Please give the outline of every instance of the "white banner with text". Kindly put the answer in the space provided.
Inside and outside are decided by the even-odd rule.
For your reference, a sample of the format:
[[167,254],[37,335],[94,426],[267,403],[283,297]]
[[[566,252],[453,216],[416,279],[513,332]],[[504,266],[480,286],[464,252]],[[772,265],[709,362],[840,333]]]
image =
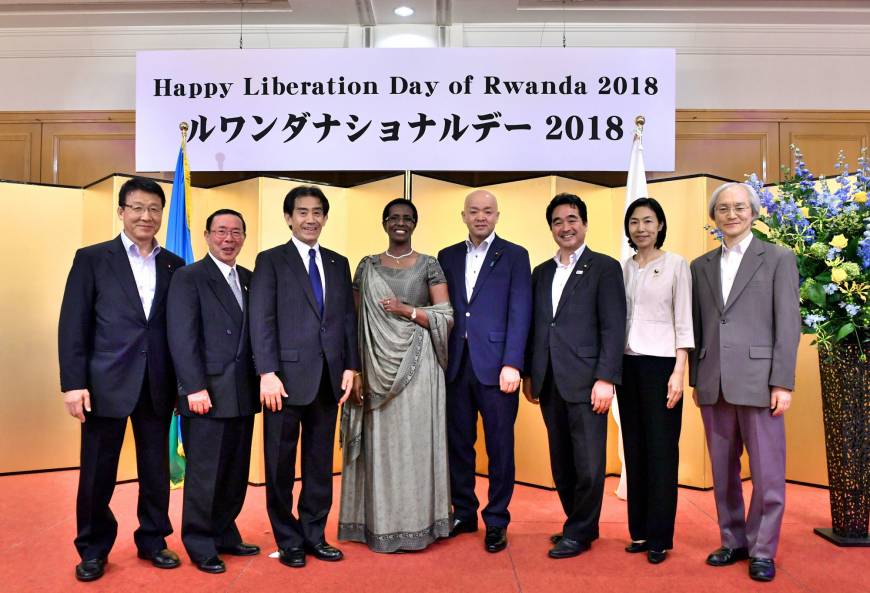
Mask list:
[[624,48],[507,48],[355,49],[276,49],[137,52],[136,87],[136,169],[141,172],[174,170],[180,138],[179,123],[188,122],[187,147],[192,171],[397,170],[539,171],[626,170],[637,116],[643,114],[645,158],[648,171],[674,170],[675,106],[675,53],[674,49]]

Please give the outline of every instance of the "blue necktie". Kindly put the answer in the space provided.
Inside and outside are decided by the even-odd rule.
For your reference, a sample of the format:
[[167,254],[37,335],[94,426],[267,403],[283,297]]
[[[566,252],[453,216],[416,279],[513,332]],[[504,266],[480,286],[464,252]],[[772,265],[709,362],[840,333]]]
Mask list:
[[319,272],[316,262],[316,250],[312,248],[309,251],[309,261],[308,272],[309,278],[315,299],[319,308],[320,316],[323,317],[324,309],[324,300],[323,289]]

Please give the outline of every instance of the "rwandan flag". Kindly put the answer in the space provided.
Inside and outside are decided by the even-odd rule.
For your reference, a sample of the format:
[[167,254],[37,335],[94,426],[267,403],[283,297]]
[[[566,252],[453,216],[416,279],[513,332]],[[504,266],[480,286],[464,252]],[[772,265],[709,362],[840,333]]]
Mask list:
[[[181,145],[178,156],[173,184],[165,245],[166,249],[178,255],[188,264],[194,262],[194,257],[191,241],[189,218],[190,172],[186,152],[186,138],[183,130]],[[183,486],[186,464],[182,441],[180,417],[173,414],[169,435],[169,455],[170,485],[173,489]]]

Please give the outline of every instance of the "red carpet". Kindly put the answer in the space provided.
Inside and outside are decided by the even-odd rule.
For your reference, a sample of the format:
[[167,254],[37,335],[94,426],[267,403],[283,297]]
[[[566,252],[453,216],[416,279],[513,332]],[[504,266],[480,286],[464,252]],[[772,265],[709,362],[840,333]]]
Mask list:
[[[205,575],[194,568],[186,557],[177,532],[169,537],[169,546],[183,557],[182,567],[164,572],[137,558],[131,534],[135,527],[136,483],[118,485],[111,505],[119,521],[119,534],[103,579],[92,583],[77,583],[72,572],[78,559],[72,544],[75,530],[74,512],[77,471],[0,477],[0,593],[87,591],[94,592],[217,592],[346,593],[385,592],[552,592],[708,593],[754,591],[778,591],[870,593],[870,550],[863,548],[837,548],[811,533],[813,527],[830,526],[827,490],[789,484],[777,578],[772,584],[755,583],[748,578],[746,563],[717,569],[704,564],[705,555],[719,545],[712,493],[681,489],[674,549],[665,563],[655,566],[648,564],[644,555],[628,555],[622,550],[627,541],[625,505],[612,495],[616,478],[609,478],[601,521],[601,539],[594,543],[591,551],[573,559],[555,561],[547,559],[548,536],[561,528],[561,512],[555,492],[517,485],[511,508],[513,519],[509,531],[509,548],[493,556],[482,549],[483,532],[437,543],[424,552],[393,555],[373,554],[363,545],[338,542],[335,537],[340,479],[336,478],[335,505],[326,536],[344,550],[346,560],[332,565],[310,558],[305,569],[289,569],[266,555],[275,548],[265,510],[265,492],[263,487],[251,487],[239,524],[245,540],[262,546],[263,554],[252,558],[225,557],[227,572],[222,575]],[[176,529],[180,528],[181,491],[171,493],[171,519]],[[485,498],[486,480],[478,478],[478,495]]]

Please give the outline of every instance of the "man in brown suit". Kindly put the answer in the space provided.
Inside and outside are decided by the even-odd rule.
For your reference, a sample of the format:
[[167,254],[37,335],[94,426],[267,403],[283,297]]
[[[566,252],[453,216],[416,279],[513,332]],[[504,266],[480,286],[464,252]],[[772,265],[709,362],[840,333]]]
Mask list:
[[[695,388],[693,397],[701,409],[712,465],[715,494],[722,546],[707,557],[708,565],[723,566],[750,558],[749,576],[757,581],[771,581],[775,575],[774,563],[784,508],[785,486],[785,436],[783,415],[790,405],[794,383],[796,357],[800,334],[799,282],[795,256],[790,250],[754,239],[750,229],[760,210],[760,200],[752,187],[741,183],[726,183],[714,192],[709,203],[709,215],[723,235],[723,245],[696,259],[691,265],[693,290],[693,317],[696,348],[690,359],[690,384]],[[748,451],[753,490],[748,517],[744,515],[740,459],[744,445]]]

